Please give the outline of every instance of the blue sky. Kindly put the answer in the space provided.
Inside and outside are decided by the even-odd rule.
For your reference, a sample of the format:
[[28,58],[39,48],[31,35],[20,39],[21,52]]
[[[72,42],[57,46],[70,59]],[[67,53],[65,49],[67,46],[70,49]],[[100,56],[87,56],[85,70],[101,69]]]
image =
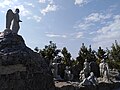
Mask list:
[[71,53],[73,57],[76,57],[80,48],[82,43],[85,43],[86,46],[92,45],[92,48],[96,50],[100,46],[102,46],[102,48],[110,47],[115,40],[117,40],[120,44],[120,0],[0,0],[0,31],[2,32],[5,28],[5,15],[8,9],[11,8],[14,12],[15,8],[19,8],[20,10],[20,17],[23,22],[19,24],[21,27],[18,34],[22,35],[25,40],[26,44],[33,49],[37,46],[41,49],[51,41],[55,42],[57,44],[58,48],[62,49],[65,46]]

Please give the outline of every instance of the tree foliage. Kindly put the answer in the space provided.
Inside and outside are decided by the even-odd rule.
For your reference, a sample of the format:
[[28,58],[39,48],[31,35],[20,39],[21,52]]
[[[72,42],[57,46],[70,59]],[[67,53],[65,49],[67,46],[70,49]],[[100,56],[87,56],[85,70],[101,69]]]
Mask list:
[[[56,55],[57,56],[60,51],[59,48],[58,50],[56,44],[51,41],[50,40],[49,45],[45,45],[45,46],[41,51],[40,49],[38,53],[44,58],[47,59],[48,64],[50,64],[50,61],[51,63],[54,59]],[[36,51],[38,51],[38,47],[37,49],[35,48]]]
[[63,55],[63,61],[66,66],[71,66],[71,55],[68,51],[66,47],[64,47],[61,52]]
[[118,44],[118,43],[115,39],[115,43],[112,44],[111,49],[109,49],[105,50],[100,47],[99,47],[97,51],[96,51],[91,48],[91,44],[89,47],[86,47],[84,43],[82,43],[82,47],[81,45],[77,58],[76,56],[76,59],[72,59],[71,53],[68,51],[66,47],[62,47],[64,48],[61,50],[57,48],[56,43],[54,43],[51,41],[50,40],[49,45],[46,45],[43,49],[39,49],[37,46],[34,50],[40,54],[43,58],[47,59],[49,63],[53,61],[54,60],[57,55],[58,57],[58,53],[61,52],[62,56],[61,55],[62,59],[62,60],[64,64],[64,65],[72,67],[73,66],[78,65],[80,69],[83,69],[83,64],[86,58],[88,61],[89,62],[94,61],[96,62],[97,60],[98,64],[99,64],[102,59],[106,59],[111,67],[116,68],[120,68],[120,44]]
[[108,52],[109,54],[108,53],[109,61],[108,62],[111,68],[115,68],[120,70],[120,46],[116,40],[115,39],[115,43],[112,44],[111,49],[112,50],[108,50]]
[[78,56],[76,59],[79,63],[80,67],[81,65],[81,70],[83,68],[83,64],[86,58],[88,61],[88,62],[95,61],[96,61],[95,51],[93,49],[92,51],[91,44],[88,49],[84,44],[83,42],[82,45],[79,51]]

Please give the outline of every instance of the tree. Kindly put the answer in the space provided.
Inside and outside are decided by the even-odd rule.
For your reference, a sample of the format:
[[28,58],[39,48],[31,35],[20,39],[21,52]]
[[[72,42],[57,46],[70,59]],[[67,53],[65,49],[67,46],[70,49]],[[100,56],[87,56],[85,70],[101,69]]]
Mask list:
[[111,49],[112,50],[108,50],[109,56],[108,54],[109,59],[108,64],[109,62],[109,66],[112,68],[115,68],[120,70],[120,46],[116,40],[115,39],[115,43],[112,44]]
[[89,49],[87,49],[87,48],[84,44],[83,42],[82,45],[82,46],[79,51],[78,56],[76,59],[79,63],[79,65],[82,71],[83,67],[83,64],[86,58],[88,61],[88,62],[95,61],[96,61],[95,51],[93,50],[92,49],[90,44]]
[[68,51],[66,47],[64,47],[61,52],[63,55],[63,60],[65,65],[67,66],[71,66],[71,55]]
[[120,62],[120,44],[119,46],[117,40],[115,40],[115,44],[112,44],[112,47],[110,48],[112,48],[110,52],[110,54],[113,60],[117,61],[115,62]]
[[97,53],[96,52],[98,59],[100,59],[101,60],[106,58],[107,54],[106,56],[106,51],[105,51],[100,47],[99,46]]
[[47,62],[49,65],[51,61],[52,62],[54,60],[55,56],[57,56],[60,51],[59,48],[58,50],[56,44],[51,41],[50,41],[48,46],[47,44],[43,50],[40,50],[39,54],[40,53],[46,60],[47,58]]

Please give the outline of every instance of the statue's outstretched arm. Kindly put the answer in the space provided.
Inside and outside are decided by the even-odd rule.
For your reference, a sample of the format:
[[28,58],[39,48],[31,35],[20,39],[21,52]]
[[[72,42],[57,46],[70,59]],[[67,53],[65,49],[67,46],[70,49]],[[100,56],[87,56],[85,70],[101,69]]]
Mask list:
[[20,19],[19,22],[22,22]]

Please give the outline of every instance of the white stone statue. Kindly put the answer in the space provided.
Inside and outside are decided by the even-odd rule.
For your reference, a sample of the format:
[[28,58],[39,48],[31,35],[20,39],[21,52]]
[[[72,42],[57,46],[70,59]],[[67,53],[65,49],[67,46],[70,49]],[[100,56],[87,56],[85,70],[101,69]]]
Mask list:
[[83,71],[84,70],[85,77],[88,77],[90,72],[90,67],[88,62],[86,58],[85,60],[84,65]]
[[58,67],[59,63],[58,63],[56,58],[55,58],[53,63],[52,64],[53,69],[52,70],[53,76],[55,80],[61,80],[60,74],[59,76],[58,73]]
[[22,22],[19,17],[19,9],[16,9],[14,14],[13,12],[10,8],[7,12],[6,17],[6,29],[9,29],[10,30],[12,20],[13,22],[12,29],[12,33],[15,34],[17,34],[19,29],[20,29],[19,22]]
[[91,72],[89,77],[87,78],[94,86],[98,85],[98,81],[96,77],[95,77],[93,72]]
[[70,67],[66,66],[64,78],[66,78],[64,79],[69,81],[73,79],[73,75],[69,69],[69,68]]
[[53,75],[56,79],[58,75],[58,63],[52,63],[54,69],[53,70]]
[[13,34],[17,34],[19,29],[20,29],[20,27],[19,22],[23,22],[19,19],[19,11],[20,13],[19,9],[16,9],[14,15],[13,23],[12,28],[12,30]]
[[92,85],[92,84],[86,77],[80,84],[79,86],[87,86]]
[[79,78],[80,82],[84,80],[85,79],[85,75],[84,70],[81,70],[79,75],[80,77]]
[[108,65],[105,61],[104,59],[103,59],[100,64],[99,66],[100,68],[100,74],[103,79],[104,82],[108,82],[109,80],[109,70]]

